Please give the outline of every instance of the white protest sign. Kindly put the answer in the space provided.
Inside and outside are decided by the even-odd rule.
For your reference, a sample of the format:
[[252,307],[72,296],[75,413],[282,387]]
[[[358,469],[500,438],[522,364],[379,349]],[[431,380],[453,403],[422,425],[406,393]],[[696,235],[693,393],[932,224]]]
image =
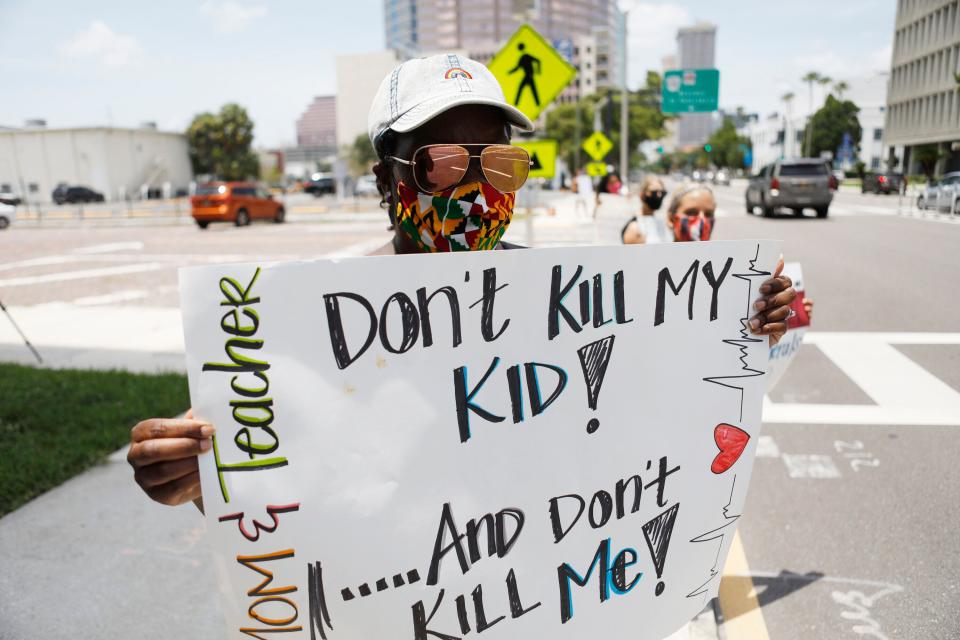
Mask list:
[[366,258],[266,265],[221,265],[181,269],[181,292],[190,387],[195,414],[218,427],[212,453],[200,457],[205,514],[232,637],[362,639],[558,638],[655,639],[670,634],[699,612],[718,589],[719,576],[745,498],[761,421],[768,339],[750,335],[744,325],[781,248],[775,241],[711,242],[633,247],[595,247]]
[[805,294],[805,285],[800,262],[785,263],[782,274],[790,277],[797,295],[793,307],[795,314],[788,322],[788,330],[785,336],[775,345],[770,347],[767,374],[767,389],[771,389],[776,385],[802,345],[810,320],[803,306],[803,302]]

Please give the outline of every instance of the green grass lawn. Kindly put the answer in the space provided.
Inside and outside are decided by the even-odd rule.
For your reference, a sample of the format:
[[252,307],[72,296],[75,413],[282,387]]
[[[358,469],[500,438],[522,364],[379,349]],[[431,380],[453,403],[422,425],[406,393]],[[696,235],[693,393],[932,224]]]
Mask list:
[[144,418],[179,415],[188,407],[189,401],[186,377],[180,374],[147,375],[113,371],[63,370],[42,369],[10,364],[0,364],[0,437],[4,450],[0,456],[0,517],[99,462],[129,441],[130,429]]

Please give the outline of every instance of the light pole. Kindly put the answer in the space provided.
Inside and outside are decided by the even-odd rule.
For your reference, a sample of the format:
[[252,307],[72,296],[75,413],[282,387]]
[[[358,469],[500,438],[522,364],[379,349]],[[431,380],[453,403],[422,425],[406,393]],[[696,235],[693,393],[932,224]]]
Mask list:
[[630,8],[623,12],[623,29],[622,33],[623,43],[621,112],[620,153],[620,163],[622,175],[622,183],[629,188],[629,136],[628,132],[629,104],[629,94],[627,86],[628,56],[628,26],[629,14],[637,5],[640,0],[636,0]]

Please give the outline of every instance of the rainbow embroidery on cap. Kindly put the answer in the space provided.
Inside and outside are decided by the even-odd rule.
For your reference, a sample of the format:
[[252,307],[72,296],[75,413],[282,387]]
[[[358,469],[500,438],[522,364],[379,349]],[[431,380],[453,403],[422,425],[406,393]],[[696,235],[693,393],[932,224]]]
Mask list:
[[472,76],[465,70],[459,67],[454,67],[449,69],[445,72],[444,79],[461,78],[472,79]]

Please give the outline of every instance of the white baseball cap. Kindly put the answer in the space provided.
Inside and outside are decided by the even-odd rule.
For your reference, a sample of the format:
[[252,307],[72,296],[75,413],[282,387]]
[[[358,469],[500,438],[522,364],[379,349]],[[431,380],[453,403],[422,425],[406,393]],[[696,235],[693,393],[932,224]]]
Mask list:
[[490,71],[482,64],[466,57],[450,53],[408,60],[396,67],[382,82],[372,103],[368,118],[368,133],[371,141],[376,147],[376,140],[387,128],[402,133],[415,129],[440,114],[456,106],[472,104],[489,105],[502,109],[511,124],[524,132],[533,131],[534,125],[528,117],[506,101],[499,83]]

